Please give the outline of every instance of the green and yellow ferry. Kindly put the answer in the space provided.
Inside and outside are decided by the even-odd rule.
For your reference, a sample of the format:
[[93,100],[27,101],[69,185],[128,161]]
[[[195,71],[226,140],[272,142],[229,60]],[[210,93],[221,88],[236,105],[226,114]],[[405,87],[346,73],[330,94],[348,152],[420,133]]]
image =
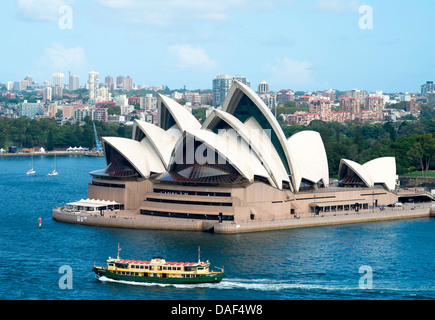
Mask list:
[[162,257],[153,257],[150,261],[142,260],[138,260],[120,259],[119,254],[120,249],[118,245],[118,255],[116,259],[109,257],[107,261],[107,267],[101,266],[94,266],[93,270],[96,274],[98,278],[103,276],[110,279],[127,281],[151,283],[172,284],[187,284],[210,283],[219,283],[225,276],[223,268],[218,268],[222,271],[209,271],[210,264],[209,260],[205,262],[200,260],[200,251],[198,251],[198,262],[168,262]]

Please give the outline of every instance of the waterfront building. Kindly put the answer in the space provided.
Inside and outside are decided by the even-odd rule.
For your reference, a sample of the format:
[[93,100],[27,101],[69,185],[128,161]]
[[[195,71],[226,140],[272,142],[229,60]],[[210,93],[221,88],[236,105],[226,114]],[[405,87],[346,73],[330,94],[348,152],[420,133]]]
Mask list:
[[394,203],[398,196],[390,191],[395,187],[392,179],[396,177],[394,158],[380,159],[360,166],[348,160],[343,160],[340,166],[340,187],[330,187],[328,161],[321,137],[317,132],[305,131],[295,134],[287,139],[279,124],[267,106],[253,90],[239,81],[233,81],[221,109],[214,109],[201,125],[187,109],[170,98],[160,94],[157,98],[158,125],[138,120],[134,124],[131,139],[116,137],[102,137],[103,147],[106,160],[106,168],[91,172],[93,182],[88,185],[88,198],[114,201],[127,211],[153,221],[166,221],[169,229],[184,229],[186,224],[194,224],[197,230],[205,230],[219,223],[234,224],[252,221],[268,221],[295,218],[301,214],[352,211],[358,208],[367,209],[374,204],[378,205]]

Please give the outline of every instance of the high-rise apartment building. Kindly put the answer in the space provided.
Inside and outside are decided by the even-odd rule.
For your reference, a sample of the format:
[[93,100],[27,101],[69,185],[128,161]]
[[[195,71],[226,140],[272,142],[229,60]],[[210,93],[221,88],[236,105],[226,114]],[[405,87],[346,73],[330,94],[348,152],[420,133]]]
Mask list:
[[77,75],[71,75],[69,79],[69,90],[78,90],[80,87],[80,77]]
[[421,112],[421,108],[422,102],[415,99],[412,99],[406,103],[406,111],[410,112],[412,114],[418,114]]
[[281,102],[285,102],[294,101],[294,91],[289,89],[281,89],[277,94],[277,101]]
[[54,97],[62,97],[63,95],[63,87],[59,85],[55,85],[52,92]]
[[113,76],[110,75],[105,77],[105,82],[106,86],[109,90],[113,90],[115,89],[115,85]]
[[133,79],[128,76],[125,79],[124,77],[123,90],[126,91],[131,91],[133,88]]
[[124,76],[120,75],[118,77],[117,75],[116,82],[116,87],[117,89],[121,89],[122,91],[124,82]]
[[355,98],[357,103],[360,104],[360,105],[365,103],[365,98],[369,96],[368,95],[367,92],[363,90],[353,89],[345,93],[345,96]]
[[269,85],[266,81],[262,81],[258,86],[258,94],[264,94],[269,93]]
[[320,120],[325,121],[330,121],[331,119],[331,107],[330,100],[326,99],[313,99],[309,104],[309,112],[312,113],[316,113],[320,114]]
[[88,82],[89,90],[89,99],[95,102],[95,100],[98,96],[99,82],[99,73],[94,71],[90,71],[92,72],[89,72],[89,78]]
[[250,87],[250,84],[245,77],[240,76],[222,75],[218,75],[213,81],[212,87],[213,89],[213,107],[217,107],[223,104],[226,95],[234,80],[237,80]]
[[151,94],[147,94],[143,97],[140,97],[140,109],[145,110],[152,110],[156,109],[157,105],[157,97]]
[[52,99],[52,88],[50,87],[45,87],[43,90],[43,101],[51,101]]
[[429,92],[430,93],[434,93],[435,91],[435,87],[433,81],[427,81],[426,84],[421,85],[421,95],[423,96],[427,96]]
[[355,117],[359,117],[360,109],[360,105],[355,98],[351,97],[347,97],[341,96],[339,102],[339,107],[340,111],[350,112],[351,113],[355,115]]
[[44,111],[43,104],[38,99],[37,103],[28,103],[25,99],[24,102],[20,103],[19,108],[19,117],[26,116],[32,119],[33,119],[38,115],[43,115]]
[[55,86],[57,85],[62,87],[63,89],[64,83],[64,74],[61,72],[55,72],[57,73],[53,73],[52,76],[53,82],[52,80],[52,85]]

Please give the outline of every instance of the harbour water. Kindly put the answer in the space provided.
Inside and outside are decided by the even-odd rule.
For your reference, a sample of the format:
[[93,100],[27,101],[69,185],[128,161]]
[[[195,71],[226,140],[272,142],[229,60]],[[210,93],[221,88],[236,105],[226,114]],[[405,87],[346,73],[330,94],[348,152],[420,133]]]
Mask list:
[[[330,227],[311,228],[229,235],[179,231],[134,230],[94,227],[63,223],[51,220],[52,207],[86,197],[88,183],[92,180],[88,172],[105,167],[105,159],[82,156],[63,156],[56,159],[58,176],[47,176],[54,164],[54,157],[40,156],[33,158],[36,175],[25,175],[31,161],[29,157],[0,157],[0,284],[0,300],[105,300],[110,299],[175,300],[327,300],[374,299],[388,300],[409,299],[435,299],[435,219],[431,218]],[[220,284],[175,285],[133,284],[96,279],[92,271],[93,264],[102,265],[108,256],[116,256],[118,242],[122,249],[120,254],[122,258],[147,260],[154,256],[163,256],[169,261],[196,261],[198,247],[200,245],[203,259],[210,260],[213,266],[224,267],[227,276]],[[38,217],[42,218],[42,228],[38,228]]]

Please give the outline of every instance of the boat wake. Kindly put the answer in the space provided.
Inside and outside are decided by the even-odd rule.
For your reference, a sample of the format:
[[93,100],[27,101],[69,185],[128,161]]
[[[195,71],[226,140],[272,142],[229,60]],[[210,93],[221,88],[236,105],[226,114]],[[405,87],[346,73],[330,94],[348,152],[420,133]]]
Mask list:
[[224,278],[220,283],[209,283],[187,284],[172,284],[150,283],[146,283],[111,279],[104,276],[99,278],[100,281],[109,282],[120,283],[139,286],[156,286],[165,287],[188,288],[211,288],[232,290],[235,289],[265,291],[276,291],[298,289],[312,289],[335,290],[351,290],[358,289],[357,287],[341,286],[331,286],[311,284],[302,284],[294,283],[289,280],[285,280],[255,279]]
[[416,294],[435,293],[435,286],[420,287],[412,288],[388,286],[374,287],[371,289],[363,289],[359,288],[358,284],[354,285],[344,285],[334,284],[330,285],[322,283],[310,283],[312,284],[297,283],[291,280],[252,279],[232,278],[225,278],[219,283],[185,284],[170,284],[144,283],[128,281],[110,279],[104,276],[99,278],[100,281],[121,283],[126,284],[140,286],[150,286],[184,288],[188,289],[209,288],[224,290],[247,290],[268,292],[293,291],[318,291],[326,293],[331,292],[339,293],[340,292],[344,293],[357,292],[361,293],[366,292],[375,292],[379,293],[390,292],[403,293],[407,292],[411,295]]

